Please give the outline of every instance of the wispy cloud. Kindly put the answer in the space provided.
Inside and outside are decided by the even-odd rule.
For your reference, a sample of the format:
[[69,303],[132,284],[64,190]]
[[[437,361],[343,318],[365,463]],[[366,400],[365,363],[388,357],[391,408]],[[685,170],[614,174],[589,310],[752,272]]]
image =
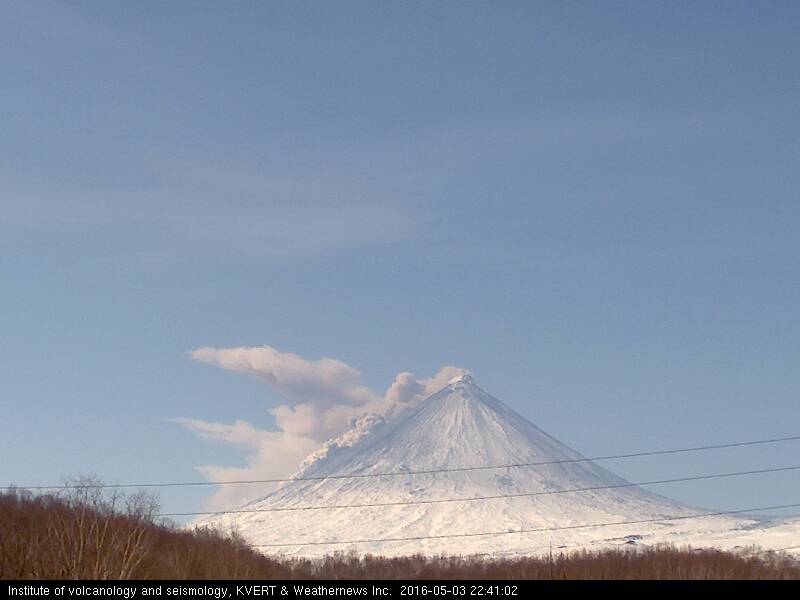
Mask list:
[[316,405],[321,406],[364,404],[377,399],[376,395],[360,382],[360,372],[341,361],[330,358],[324,358],[314,361],[309,361],[295,354],[281,352],[269,346],[219,349],[210,347],[199,348],[191,352],[191,357],[198,361],[258,377],[274,387],[288,400],[293,404],[303,403],[312,397]]
[[[446,385],[450,379],[467,371],[450,365],[443,368],[433,377],[419,378],[408,372],[399,373],[385,392],[378,393],[362,383],[360,371],[341,361],[330,357],[312,360],[267,346],[254,347],[222,348],[203,347],[189,353],[194,360],[256,377],[277,391],[287,402],[269,410],[276,423],[276,430],[262,430],[247,422],[238,420],[230,424],[210,422],[194,418],[179,418],[174,421],[205,439],[227,444],[246,452],[245,465],[237,467],[206,465],[197,468],[209,481],[220,481],[282,478],[291,476],[309,456],[323,448],[326,443],[355,429],[363,433],[366,424],[393,417]],[[247,486],[221,486],[208,502],[213,509],[225,508],[260,497],[274,489],[274,484]],[[357,439],[357,434],[336,442],[345,445]]]

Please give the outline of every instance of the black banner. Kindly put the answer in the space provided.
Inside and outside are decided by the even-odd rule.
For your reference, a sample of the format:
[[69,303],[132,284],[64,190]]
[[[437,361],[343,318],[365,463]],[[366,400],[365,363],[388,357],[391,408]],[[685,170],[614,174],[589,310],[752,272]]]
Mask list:
[[798,581],[592,581],[585,580],[573,581],[372,581],[331,581],[118,581],[36,581],[0,581],[0,590],[10,597],[42,597],[84,600],[105,597],[129,600],[150,598],[183,600],[192,598],[224,600],[234,598],[371,598],[482,598],[488,600],[496,598],[515,598],[548,591],[619,591],[638,592],[648,589],[696,586],[709,591],[713,588],[742,590],[742,584],[782,588],[782,591],[795,593],[800,590]]

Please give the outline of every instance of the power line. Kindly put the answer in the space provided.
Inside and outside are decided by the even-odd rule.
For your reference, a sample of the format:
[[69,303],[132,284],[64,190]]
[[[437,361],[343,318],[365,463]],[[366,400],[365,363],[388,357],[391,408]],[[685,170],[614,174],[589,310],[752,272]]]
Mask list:
[[731,515],[800,507],[800,503],[742,509],[738,510],[710,512],[661,518],[576,525],[514,530],[420,536],[334,541],[311,541],[290,543],[262,544],[250,545],[255,548],[292,547],[330,545],[341,545],[371,543],[416,541],[434,539],[460,538],[518,534],[525,533],[542,533],[554,531],[594,528],[668,522],[708,517]]
[[256,484],[271,484],[293,482],[370,478],[375,477],[408,476],[430,474],[492,470],[602,461],[662,455],[670,455],[693,452],[771,444],[800,440],[800,435],[749,441],[671,449],[619,454],[533,462],[525,462],[495,465],[433,469],[409,471],[392,471],[388,472],[281,478],[242,480],[216,482],[210,481],[106,484],[90,485],[73,484],[26,486],[7,486],[1,489],[40,490],[79,489],[87,487],[107,489],[181,487]]
[[217,511],[162,513],[155,516],[162,517],[208,516],[235,514],[304,511],[315,510],[365,508],[463,502],[467,502],[509,498],[542,496],[549,495],[634,487],[724,478],[800,470],[800,465],[794,466],[712,474],[668,479],[654,480],[635,483],[629,482],[620,484],[531,492],[526,492],[458,498],[418,500],[354,504],[269,508],[257,509],[237,509]]

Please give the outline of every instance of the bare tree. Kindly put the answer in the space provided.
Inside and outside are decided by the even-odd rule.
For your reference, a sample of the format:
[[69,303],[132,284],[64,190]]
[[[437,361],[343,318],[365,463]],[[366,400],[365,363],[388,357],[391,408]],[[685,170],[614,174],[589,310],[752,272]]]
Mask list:
[[60,577],[76,579],[129,579],[146,558],[154,543],[153,520],[159,507],[155,497],[142,491],[126,495],[115,489],[104,488],[101,481],[94,474],[66,481],[66,488],[55,495],[63,509],[52,511],[47,523],[48,545],[51,549]]

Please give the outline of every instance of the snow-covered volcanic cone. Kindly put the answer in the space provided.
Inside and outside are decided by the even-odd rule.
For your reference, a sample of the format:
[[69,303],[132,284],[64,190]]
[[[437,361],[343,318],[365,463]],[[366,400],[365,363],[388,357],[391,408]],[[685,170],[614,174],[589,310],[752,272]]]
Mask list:
[[[638,487],[623,487],[627,482],[550,436],[478,387],[470,376],[462,376],[406,413],[388,421],[379,419],[368,430],[358,429],[332,442],[311,458],[292,480],[264,498],[239,508],[239,512],[207,518],[202,523],[237,528],[247,539],[267,553],[312,556],[345,550],[388,555],[423,553],[475,554],[542,553],[550,549],[668,542],[726,547],[759,543],[767,547],[800,546],[800,523],[796,520],[772,520],[735,516],[717,516],[598,527],[582,527],[589,524],[645,521],[696,515],[704,510],[688,507]],[[457,470],[477,466],[508,465],[534,462],[551,464],[479,470]],[[499,498],[446,502],[437,501],[503,495]],[[606,488],[553,494],[543,493],[578,488]],[[319,506],[334,507],[316,510],[285,510]],[[394,506],[350,506],[397,502]],[[498,535],[472,535],[498,531]]]

